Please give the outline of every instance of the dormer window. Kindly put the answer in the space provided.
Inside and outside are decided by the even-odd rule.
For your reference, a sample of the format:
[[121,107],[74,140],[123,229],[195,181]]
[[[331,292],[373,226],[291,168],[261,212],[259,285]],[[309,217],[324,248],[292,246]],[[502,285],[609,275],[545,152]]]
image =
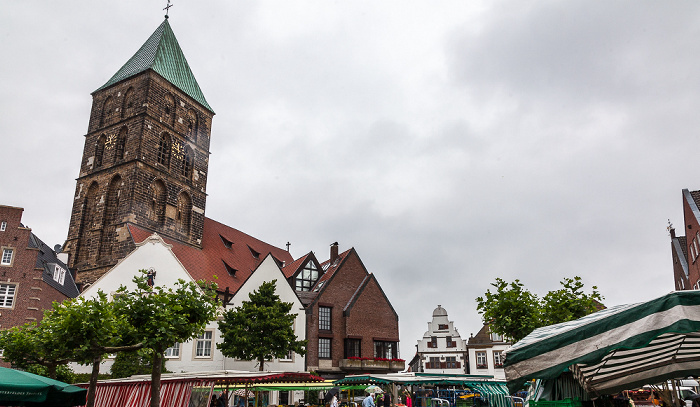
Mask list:
[[230,276],[235,277],[237,270],[232,267],[224,261],[222,260],[223,263],[227,271]]
[[491,340],[494,342],[503,342],[503,336],[499,334],[492,332],[491,335]]
[[259,260],[260,256],[260,253],[256,251],[249,246],[248,247],[253,257],[254,258],[258,260]]
[[314,262],[311,260],[306,263],[306,264],[301,272],[297,275],[295,283],[295,289],[298,291],[310,291],[315,284],[319,277],[319,272]]
[[231,249],[233,244],[234,243],[221,235],[220,236],[220,237],[223,243],[226,248]]
[[54,266],[53,277],[54,281],[58,282],[59,284],[63,285],[65,280],[66,270],[61,267],[62,266],[56,265]]
[[439,324],[438,326],[438,330],[448,330],[449,328],[448,324]]

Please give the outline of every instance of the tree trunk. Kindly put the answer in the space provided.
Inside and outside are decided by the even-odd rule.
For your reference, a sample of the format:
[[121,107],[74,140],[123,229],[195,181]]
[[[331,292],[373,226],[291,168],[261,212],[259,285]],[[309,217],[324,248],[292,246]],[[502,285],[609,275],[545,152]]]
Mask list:
[[96,357],[93,361],[92,371],[89,383],[86,407],[93,407],[95,402],[96,391],[96,387],[98,380],[99,371],[100,369],[101,357]]
[[153,357],[151,389],[151,400],[150,407],[160,407],[160,388],[161,384],[162,364],[163,352],[157,350],[153,350]]
[[57,365],[55,364],[51,364],[47,365],[48,374],[50,378],[56,380],[57,376]]
[[259,371],[262,372],[264,371],[264,365],[265,359],[266,358],[263,357],[259,358]]

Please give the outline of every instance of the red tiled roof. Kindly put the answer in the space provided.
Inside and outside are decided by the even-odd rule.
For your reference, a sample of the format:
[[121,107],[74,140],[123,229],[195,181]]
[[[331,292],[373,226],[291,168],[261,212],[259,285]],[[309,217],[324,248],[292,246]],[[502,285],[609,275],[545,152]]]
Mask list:
[[286,265],[282,270],[284,274],[287,279],[291,278],[306,260],[311,256],[312,252],[309,252],[298,259],[291,263]]
[[[201,249],[161,236],[165,242],[173,246],[172,251],[194,279],[216,282],[220,290],[225,290],[228,286],[231,293],[235,293],[264,259],[268,253],[278,260],[290,264],[294,259],[288,251],[271,245],[235,229],[205,217],[202,238]],[[129,223],[129,230],[135,243],[140,243],[150,236],[153,232]],[[235,277],[229,274],[224,262],[231,268],[236,270]],[[230,248],[223,242],[222,237],[232,243]],[[258,258],[254,257],[253,251],[258,253]]]

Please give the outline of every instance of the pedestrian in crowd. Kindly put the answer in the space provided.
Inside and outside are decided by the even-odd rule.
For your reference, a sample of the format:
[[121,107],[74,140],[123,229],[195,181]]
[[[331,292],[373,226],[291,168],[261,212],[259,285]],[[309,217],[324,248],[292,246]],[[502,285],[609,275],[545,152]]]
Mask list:
[[362,407],[376,407],[373,399],[373,395],[368,393],[367,397],[362,401]]
[[331,400],[330,405],[330,407],[338,407],[338,400],[337,395],[338,394],[334,393]]
[[220,399],[220,403],[222,407],[229,407],[229,397],[228,390],[226,389],[224,389],[221,394],[219,398]]
[[215,394],[213,394],[210,403],[210,407],[219,407],[217,403],[218,403],[217,398]]
[[387,392],[383,396],[383,407],[391,407],[391,394]]

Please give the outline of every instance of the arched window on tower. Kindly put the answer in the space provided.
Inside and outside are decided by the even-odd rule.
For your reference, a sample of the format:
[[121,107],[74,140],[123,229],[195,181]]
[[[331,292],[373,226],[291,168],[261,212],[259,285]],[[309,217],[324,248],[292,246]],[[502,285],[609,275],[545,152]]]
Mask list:
[[187,135],[191,140],[196,141],[197,137],[198,127],[198,121],[196,113],[192,108],[187,113]]
[[104,103],[100,118],[100,127],[105,126],[111,124],[112,116],[114,114],[115,106],[114,99],[112,96],[108,96]]
[[126,127],[123,127],[120,131],[116,141],[114,161],[119,161],[124,159],[125,154],[125,150],[127,135],[128,131]]
[[165,221],[165,211],[167,192],[166,186],[162,180],[155,180],[150,188],[151,200],[149,217],[159,225],[163,225]]
[[193,171],[194,161],[194,152],[188,145],[185,149],[183,160],[182,175],[189,180],[191,180]]
[[132,115],[135,107],[134,94],[133,88],[130,87],[126,92],[123,101],[122,111],[121,114],[122,118],[126,118]]
[[189,235],[190,231],[191,218],[192,206],[192,202],[190,196],[184,191],[179,194],[177,201],[176,228],[177,231]]
[[93,242],[93,231],[95,228],[95,218],[97,211],[97,205],[99,200],[98,195],[98,186],[97,182],[93,182],[88,189],[87,193],[83,202],[82,215],[82,219],[80,224],[80,228],[78,233],[79,237],[76,249],[76,264],[82,263],[88,260],[91,246]]
[[169,168],[170,163],[171,149],[171,138],[167,133],[163,133],[161,137],[159,144],[158,154],[157,159],[159,163]]
[[103,224],[102,231],[102,238],[99,251],[99,257],[112,256],[115,240],[116,225],[118,221],[118,214],[120,207],[122,180],[120,176],[116,175],[109,184],[105,203]]
[[95,148],[94,163],[94,168],[100,168],[103,163],[104,149],[105,150],[106,139],[105,135],[99,135]]
[[175,98],[169,94],[164,97],[163,112],[163,121],[171,126],[175,125],[174,124],[175,116]]

